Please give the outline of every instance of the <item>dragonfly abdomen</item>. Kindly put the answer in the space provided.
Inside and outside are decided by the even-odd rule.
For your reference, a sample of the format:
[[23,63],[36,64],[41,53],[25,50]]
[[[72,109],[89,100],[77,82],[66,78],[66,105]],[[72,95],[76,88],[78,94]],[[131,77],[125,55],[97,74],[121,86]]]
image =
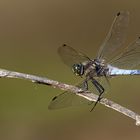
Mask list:
[[110,65],[108,65],[109,71],[109,75],[111,76],[124,75],[140,75],[140,70],[130,70],[124,69],[120,69],[116,67],[114,67]]

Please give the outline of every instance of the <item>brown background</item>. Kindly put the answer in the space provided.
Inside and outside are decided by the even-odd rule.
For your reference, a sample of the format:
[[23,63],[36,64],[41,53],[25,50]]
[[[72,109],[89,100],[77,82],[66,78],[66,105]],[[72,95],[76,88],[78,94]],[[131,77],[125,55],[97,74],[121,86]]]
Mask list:
[[[48,77],[57,80],[68,83],[73,84],[79,81],[65,65],[61,61],[57,53],[57,48],[64,43],[66,43],[77,49],[89,55],[89,57],[94,58],[107,32],[116,13],[121,10],[126,10],[130,11],[130,23],[126,45],[140,35],[140,4],[139,0],[128,1],[122,0],[115,1],[113,0],[63,0],[42,0],[38,1],[32,0],[0,0],[0,60],[1,68]],[[138,140],[140,139],[139,127],[135,126],[135,122],[131,119],[124,116],[101,105],[98,105],[94,111],[90,113],[89,111],[91,107],[87,106],[74,107],[55,111],[49,111],[47,107],[52,97],[60,93],[60,90],[51,88],[46,86],[36,85],[24,80],[6,79],[0,79],[0,139],[13,140],[36,140],[40,139],[45,140],[90,140],[95,139],[112,140],[133,140],[131,139]],[[139,76],[111,78],[111,89],[105,96],[139,113],[140,115],[140,87],[139,85],[140,81]]]

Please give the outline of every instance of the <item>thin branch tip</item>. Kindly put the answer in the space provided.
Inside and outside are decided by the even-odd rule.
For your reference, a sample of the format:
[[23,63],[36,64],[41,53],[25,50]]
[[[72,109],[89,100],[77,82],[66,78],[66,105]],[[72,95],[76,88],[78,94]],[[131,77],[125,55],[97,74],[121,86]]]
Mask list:
[[138,114],[136,117],[136,125],[139,126],[140,126],[140,116]]

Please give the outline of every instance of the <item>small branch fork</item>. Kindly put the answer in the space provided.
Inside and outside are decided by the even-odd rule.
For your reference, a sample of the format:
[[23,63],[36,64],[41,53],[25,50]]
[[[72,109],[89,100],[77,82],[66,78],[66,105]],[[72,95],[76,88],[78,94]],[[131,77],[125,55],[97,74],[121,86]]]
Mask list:
[[[43,77],[27,74],[17,72],[13,71],[6,70],[4,69],[0,69],[0,77],[3,78],[16,78],[23,79],[31,81],[35,83],[47,85],[52,86],[54,88],[58,88],[62,90],[71,91],[72,93],[87,99],[87,100],[96,102],[99,96],[89,91],[84,91],[81,89],[77,87],[63,83],[49,79],[45,77]],[[135,120],[136,121],[136,125],[139,126],[140,124],[140,115],[120,105],[108,99],[104,98],[103,97],[100,101],[100,103],[119,112]]]

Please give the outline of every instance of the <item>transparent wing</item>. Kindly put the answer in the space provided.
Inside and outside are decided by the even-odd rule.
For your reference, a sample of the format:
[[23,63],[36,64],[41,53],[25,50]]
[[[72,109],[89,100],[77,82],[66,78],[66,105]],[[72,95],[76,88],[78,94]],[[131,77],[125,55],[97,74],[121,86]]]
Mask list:
[[122,11],[118,13],[117,14],[115,18],[109,31],[105,40],[101,46],[99,51],[98,54],[97,58],[101,59],[105,59],[107,62],[113,58],[119,53],[121,52],[121,48],[124,43],[126,37],[126,33],[129,21],[129,12],[125,11]]
[[58,53],[60,56],[63,62],[67,65],[71,67],[72,65],[73,67],[73,64],[81,63],[85,61],[90,60],[87,56],[83,54],[78,52],[74,49],[72,47],[68,46],[65,44],[64,45],[58,48]]
[[[55,109],[59,109],[68,107],[72,106],[76,106],[84,104],[89,105],[92,103],[92,102],[88,100],[73,93],[67,91],[65,92],[64,92],[54,97],[50,103],[48,107],[48,108],[52,110]],[[100,78],[96,78],[97,81],[102,85],[105,90],[105,92],[108,91],[109,86],[109,82],[106,78],[105,76],[104,76]],[[99,95],[99,91],[96,88],[92,83],[93,82],[89,82],[88,86],[91,90],[94,93],[98,95]],[[83,83],[82,83],[77,86],[77,87],[82,88],[83,88]]]
[[48,108],[52,110],[53,109],[59,109],[68,107],[72,106],[76,106],[82,104],[87,104],[91,101],[86,100],[86,99],[79,96],[73,93],[69,92],[65,92],[61,94],[58,94],[60,95],[54,97],[50,103],[48,107]]
[[135,67],[139,65],[140,65],[140,37],[138,38],[131,44],[126,48],[125,49],[124,51],[113,60],[112,59],[112,63],[111,61],[110,64],[116,67],[127,69],[130,69]]

